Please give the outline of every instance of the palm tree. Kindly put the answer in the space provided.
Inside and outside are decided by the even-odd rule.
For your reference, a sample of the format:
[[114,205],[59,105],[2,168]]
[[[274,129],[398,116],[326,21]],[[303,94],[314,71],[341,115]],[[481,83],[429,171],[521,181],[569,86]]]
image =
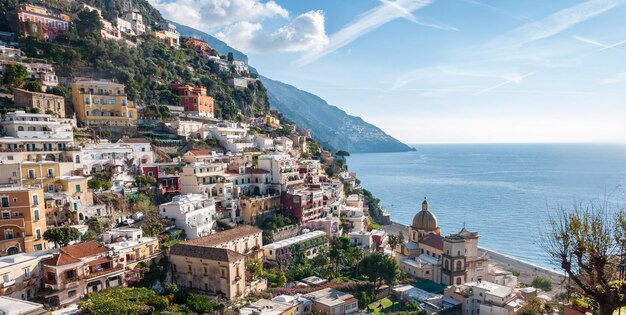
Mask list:
[[399,243],[399,237],[396,235],[392,234],[388,236],[388,243],[391,248],[394,253],[396,249],[396,248]]

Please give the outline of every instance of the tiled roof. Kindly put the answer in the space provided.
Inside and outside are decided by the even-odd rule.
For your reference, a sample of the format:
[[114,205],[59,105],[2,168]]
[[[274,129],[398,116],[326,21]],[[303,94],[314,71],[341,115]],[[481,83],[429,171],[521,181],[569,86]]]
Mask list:
[[443,237],[439,235],[435,234],[429,234],[418,242],[426,245],[443,251]]
[[74,258],[81,258],[93,256],[100,254],[108,253],[109,249],[96,241],[89,241],[83,243],[67,246],[60,249],[60,252],[69,255]]
[[53,255],[53,257],[47,260],[42,264],[46,265],[53,266],[58,266],[81,262],[81,260],[76,258],[74,258],[64,253],[58,253]]
[[145,138],[122,138],[117,142],[120,143],[150,143],[150,141]]
[[193,244],[180,243],[173,246],[170,250],[170,255],[185,256],[225,262],[233,262],[241,260],[245,258],[246,256],[238,253],[229,249],[209,247],[201,246]]
[[181,244],[193,245],[205,247],[215,247],[228,242],[229,241],[262,233],[260,229],[250,225],[243,225],[245,226],[236,227],[232,229],[220,232],[203,237],[190,240],[184,242]]
[[196,156],[205,155],[211,155],[211,153],[207,150],[190,150],[189,152]]

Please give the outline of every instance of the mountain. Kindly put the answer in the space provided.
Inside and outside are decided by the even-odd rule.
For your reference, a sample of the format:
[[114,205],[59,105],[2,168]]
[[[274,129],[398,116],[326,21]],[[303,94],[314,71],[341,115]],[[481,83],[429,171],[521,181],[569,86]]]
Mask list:
[[[319,97],[290,85],[261,76],[261,81],[267,90],[271,107],[276,109],[300,127],[311,131],[312,135],[325,146],[338,150],[346,150],[353,153],[364,152],[399,152],[413,150],[412,148],[387,134],[377,127],[364,121],[360,118],[352,116],[337,107],[330,105]],[[173,22],[182,36],[199,38],[208,42],[210,46],[222,54],[233,52],[235,59],[248,61],[247,56],[207,33]]]
[[324,145],[331,147],[336,150],[346,150],[353,153],[368,152],[392,152],[409,151],[413,149],[387,134],[377,127],[364,121],[359,117],[352,116],[335,106],[329,105],[326,101],[315,95],[305,91],[300,90],[293,86],[261,76],[261,80],[268,92],[271,107],[275,108],[292,121],[302,128],[310,130],[313,136]]
[[235,59],[245,61],[247,64],[248,60],[247,55],[229,46],[224,42],[204,32],[195,29],[172,21],[168,21],[176,26],[178,32],[183,36],[188,37],[192,37],[200,39],[206,41],[210,47],[218,51],[222,55],[226,55],[230,52],[232,52]]

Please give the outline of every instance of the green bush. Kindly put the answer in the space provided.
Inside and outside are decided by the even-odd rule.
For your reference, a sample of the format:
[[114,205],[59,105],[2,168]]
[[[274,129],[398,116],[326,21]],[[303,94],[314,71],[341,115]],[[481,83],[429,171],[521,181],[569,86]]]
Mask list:
[[538,288],[544,291],[548,292],[552,290],[553,286],[552,280],[549,278],[545,276],[535,276],[530,284],[533,287]]

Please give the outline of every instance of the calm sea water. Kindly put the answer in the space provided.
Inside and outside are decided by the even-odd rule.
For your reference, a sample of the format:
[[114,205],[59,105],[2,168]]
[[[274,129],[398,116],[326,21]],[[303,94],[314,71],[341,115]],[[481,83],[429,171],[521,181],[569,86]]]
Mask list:
[[363,187],[373,192],[390,212],[393,220],[405,224],[410,224],[414,215],[420,210],[423,198],[427,196],[431,211],[435,212],[444,235],[458,231],[465,223],[468,229],[480,232],[479,245],[529,262],[548,267],[552,265],[541,246],[540,238],[547,228],[546,223],[550,213],[563,206],[571,208],[575,203],[607,200],[620,206],[624,205],[626,189],[626,146],[598,144],[548,144],[474,145],[415,145],[417,151],[402,153],[353,154],[348,160],[350,171],[356,171]]

